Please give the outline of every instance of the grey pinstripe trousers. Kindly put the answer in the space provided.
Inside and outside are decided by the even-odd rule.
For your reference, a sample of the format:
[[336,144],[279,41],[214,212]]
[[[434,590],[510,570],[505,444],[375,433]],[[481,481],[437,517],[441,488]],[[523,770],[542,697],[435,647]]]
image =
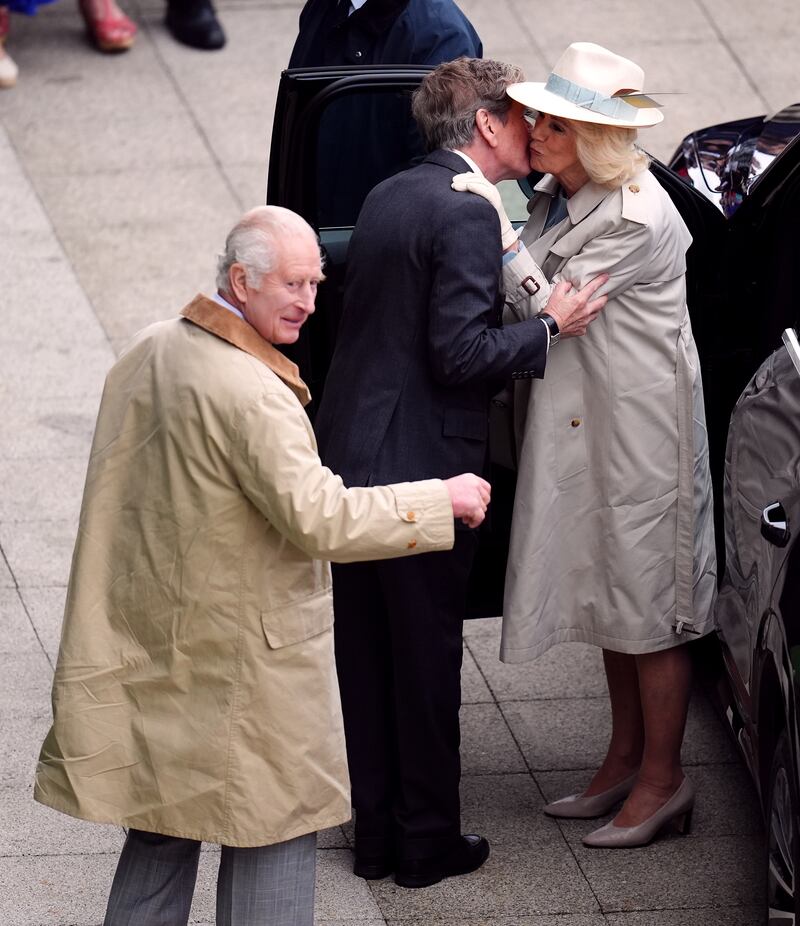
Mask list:
[[[313,926],[315,874],[316,832],[289,841],[257,848],[222,847],[217,883],[216,926]],[[130,830],[123,848],[111,888],[104,926],[187,926],[197,873],[201,845],[198,841]]]

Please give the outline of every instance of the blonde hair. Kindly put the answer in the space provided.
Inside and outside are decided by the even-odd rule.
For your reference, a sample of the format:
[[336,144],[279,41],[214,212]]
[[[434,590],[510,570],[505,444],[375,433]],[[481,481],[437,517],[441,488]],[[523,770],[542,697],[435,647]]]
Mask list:
[[579,161],[592,181],[610,189],[619,188],[629,179],[649,167],[650,157],[636,145],[637,129],[597,124],[575,120],[568,120],[575,133],[577,154]]

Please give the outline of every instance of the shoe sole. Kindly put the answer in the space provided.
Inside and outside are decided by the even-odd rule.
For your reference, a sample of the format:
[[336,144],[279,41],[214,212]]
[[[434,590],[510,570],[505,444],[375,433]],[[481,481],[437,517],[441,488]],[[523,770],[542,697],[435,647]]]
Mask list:
[[441,874],[435,877],[427,878],[419,878],[404,876],[395,872],[395,883],[399,886],[413,889],[431,886],[449,877],[455,877],[472,873],[482,866],[488,858],[490,853],[490,848],[488,844],[483,852],[476,858],[475,862],[471,867],[448,874]]
[[393,866],[387,863],[383,866],[371,864],[360,864],[356,862],[353,867],[353,872],[356,876],[366,880],[381,880],[389,876],[393,871]]

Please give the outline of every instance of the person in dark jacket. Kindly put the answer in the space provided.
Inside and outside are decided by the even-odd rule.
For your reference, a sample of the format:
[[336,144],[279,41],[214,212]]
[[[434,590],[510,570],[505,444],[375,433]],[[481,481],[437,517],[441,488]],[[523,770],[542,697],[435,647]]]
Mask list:
[[[367,486],[383,481],[440,476],[471,467],[480,473],[486,465],[489,399],[507,377],[542,377],[551,340],[580,334],[605,301],[591,296],[607,277],[600,276],[577,295],[566,282],[557,285],[546,304],[547,315],[500,327],[501,228],[496,214],[480,197],[459,195],[450,187],[454,176],[472,164],[492,183],[528,174],[528,135],[521,106],[505,96],[506,85],[520,79],[520,69],[497,62],[462,58],[439,66],[423,80],[413,107],[431,153],[422,164],[383,181],[367,197],[351,239],[339,336],[315,425],[322,459],[351,486]],[[453,552],[415,556],[415,568],[387,568],[378,561],[334,571],[335,641],[355,813],[355,874],[372,880],[393,873],[398,885],[417,888],[478,869],[490,853],[486,838],[461,834],[459,791],[459,722],[462,631],[469,575],[477,541],[474,531],[458,530]]]
[[[308,0],[300,15],[299,32],[289,62],[289,68],[354,65],[409,64],[431,66],[460,57],[481,58],[482,43],[474,28],[453,0]],[[344,97],[332,103],[323,116],[319,132],[320,168],[318,180],[319,226],[352,225],[366,194],[379,181],[407,167],[416,158],[421,159],[425,152],[411,114],[408,93],[386,91]]]
[[355,64],[410,64],[433,65],[462,56],[482,57],[482,43],[472,25],[453,0],[357,0],[308,0],[301,13],[299,32],[289,62],[289,68]]

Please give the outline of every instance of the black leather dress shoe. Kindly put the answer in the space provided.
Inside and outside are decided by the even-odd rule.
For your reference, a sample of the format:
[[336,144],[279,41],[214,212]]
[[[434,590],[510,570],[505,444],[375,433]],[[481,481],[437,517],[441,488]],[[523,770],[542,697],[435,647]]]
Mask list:
[[367,880],[379,880],[385,878],[393,872],[395,866],[393,858],[386,856],[367,856],[356,853],[353,868],[353,873],[357,876]]
[[446,854],[432,858],[410,860],[397,863],[395,870],[395,881],[397,885],[409,888],[421,888],[435,884],[445,878],[464,874],[477,870],[489,857],[490,849],[488,841],[479,835],[461,835],[457,846]]
[[175,40],[191,47],[206,50],[214,50],[222,48],[226,41],[225,33],[216,15],[210,0],[169,0],[165,22],[170,32]]

